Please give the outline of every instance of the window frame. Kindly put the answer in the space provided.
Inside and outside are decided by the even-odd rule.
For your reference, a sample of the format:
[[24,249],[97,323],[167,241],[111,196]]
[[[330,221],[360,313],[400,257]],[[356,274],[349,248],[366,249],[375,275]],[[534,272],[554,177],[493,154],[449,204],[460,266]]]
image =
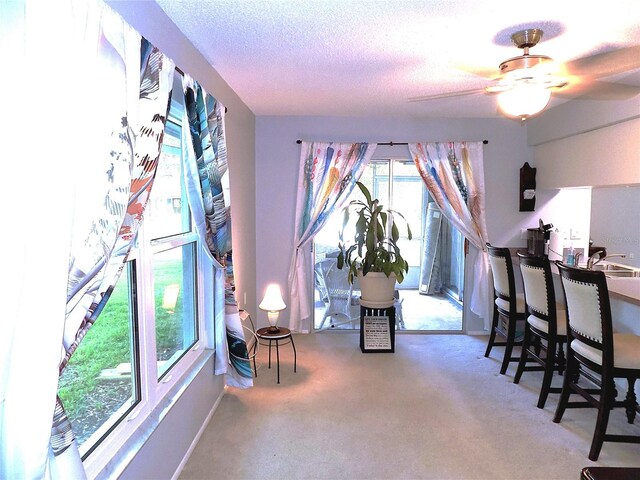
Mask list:
[[[179,398],[205,363],[214,353],[214,348],[207,348],[207,338],[214,338],[214,323],[206,320],[205,315],[213,315],[215,275],[206,275],[207,269],[211,271],[214,267],[196,230],[194,220],[185,190],[181,188],[182,206],[189,208],[189,230],[158,238],[150,238],[149,227],[145,230],[145,222],[140,226],[137,238],[127,260],[136,268],[132,275],[136,281],[130,288],[135,292],[132,316],[135,320],[133,328],[137,334],[136,362],[138,367],[140,401],[133,406],[95,444],[88,446],[83,445],[80,450],[85,470],[89,477],[95,477],[108,470],[113,473],[114,465],[123,468],[160,423],[164,415]],[[197,339],[165,373],[158,378],[156,343],[155,300],[153,269],[153,254],[190,244],[194,244],[194,304]],[[167,122],[177,117],[170,115]]]
[[[136,305],[138,322],[137,326],[139,342],[138,349],[140,372],[139,388],[141,393],[141,400],[125,415],[118,422],[98,444],[81,449],[85,471],[89,477],[97,477],[116,457],[130,455],[131,449],[138,450],[143,442],[135,440],[135,436],[140,434],[141,428],[146,431],[157,427],[162,418],[162,411],[168,410],[164,400],[168,399],[171,405],[180,397],[173,393],[177,391],[182,393],[201,364],[213,354],[213,350],[206,348],[205,339],[214,333],[208,331],[204,318],[206,302],[213,304],[213,275],[210,282],[205,282],[204,269],[210,264],[196,233],[192,232],[178,235],[177,238],[167,237],[153,241],[146,241],[143,224],[139,230],[137,246],[131,250],[128,261],[135,261],[137,281],[136,285],[137,293]],[[165,374],[161,379],[157,380],[154,298],[152,260],[153,252],[195,242],[196,273],[195,278],[197,327],[198,339]]]

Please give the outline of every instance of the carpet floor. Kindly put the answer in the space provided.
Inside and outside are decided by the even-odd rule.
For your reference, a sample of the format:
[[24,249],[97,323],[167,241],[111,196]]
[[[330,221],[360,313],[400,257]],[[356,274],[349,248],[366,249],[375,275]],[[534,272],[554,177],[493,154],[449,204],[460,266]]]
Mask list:
[[[569,409],[559,425],[552,422],[558,395],[551,394],[543,411],[535,407],[541,382],[540,372],[525,372],[519,385],[513,385],[514,363],[505,376],[498,373],[502,348],[495,348],[490,358],[483,357],[487,338],[462,335],[396,335],[396,353],[360,353],[358,334],[323,333],[294,336],[298,354],[297,373],[293,373],[293,356],[289,344],[281,348],[281,383],[277,385],[275,368],[267,369],[267,348],[262,346],[258,354],[258,374],[253,389],[228,389],[179,477],[183,479],[536,479],[578,480],[583,466],[640,466],[640,444],[605,443],[597,463],[587,458],[596,418],[596,409]],[[611,416],[609,432],[640,434],[640,421],[627,425],[623,410],[615,409]],[[562,378],[556,377],[553,385],[560,385]]]

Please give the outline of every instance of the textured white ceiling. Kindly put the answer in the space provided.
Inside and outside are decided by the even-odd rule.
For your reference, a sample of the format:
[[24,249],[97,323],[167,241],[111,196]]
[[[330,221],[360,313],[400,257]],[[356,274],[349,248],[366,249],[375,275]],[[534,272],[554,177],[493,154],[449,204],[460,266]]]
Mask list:
[[[561,62],[617,48],[640,44],[640,0],[534,0],[527,2],[493,0],[155,0],[159,5],[256,115],[388,115],[426,117],[493,117],[497,115],[495,96],[484,95],[411,103],[406,100],[411,97],[484,87],[491,81],[471,71],[496,72],[501,61],[522,54],[510,41],[510,34],[524,28],[542,28],[545,32],[543,40],[530,53],[547,55]],[[637,76],[624,76],[624,83],[637,82]]]

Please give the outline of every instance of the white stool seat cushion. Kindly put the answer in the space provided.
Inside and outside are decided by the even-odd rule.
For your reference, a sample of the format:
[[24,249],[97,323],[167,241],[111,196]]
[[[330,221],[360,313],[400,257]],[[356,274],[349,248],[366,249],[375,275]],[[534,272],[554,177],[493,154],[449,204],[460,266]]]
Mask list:
[[[523,294],[516,294],[516,309],[517,313],[525,313],[525,302]],[[496,298],[495,301],[496,305],[502,310],[509,311],[509,302],[499,298]]]
[[[628,333],[613,333],[614,353],[614,367],[619,368],[640,369],[640,336]],[[571,341],[571,348],[577,353],[599,365],[602,365],[602,352],[578,340]]]
[[[566,336],[567,332],[566,317],[566,312],[564,309],[560,309],[560,304],[557,304],[556,309],[557,335]],[[528,323],[532,326],[541,331],[548,333],[548,322],[534,315],[530,315],[527,319]]]

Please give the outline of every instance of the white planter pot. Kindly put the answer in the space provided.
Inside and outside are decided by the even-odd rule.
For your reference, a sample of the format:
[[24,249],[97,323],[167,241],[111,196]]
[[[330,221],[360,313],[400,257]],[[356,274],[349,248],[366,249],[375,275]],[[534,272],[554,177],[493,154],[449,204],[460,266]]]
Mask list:
[[393,273],[388,277],[383,272],[370,272],[363,276],[361,272],[358,272],[358,279],[360,283],[361,293],[361,304],[366,307],[377,308],[385,308],[394,305],[394,296],[396,277]]

